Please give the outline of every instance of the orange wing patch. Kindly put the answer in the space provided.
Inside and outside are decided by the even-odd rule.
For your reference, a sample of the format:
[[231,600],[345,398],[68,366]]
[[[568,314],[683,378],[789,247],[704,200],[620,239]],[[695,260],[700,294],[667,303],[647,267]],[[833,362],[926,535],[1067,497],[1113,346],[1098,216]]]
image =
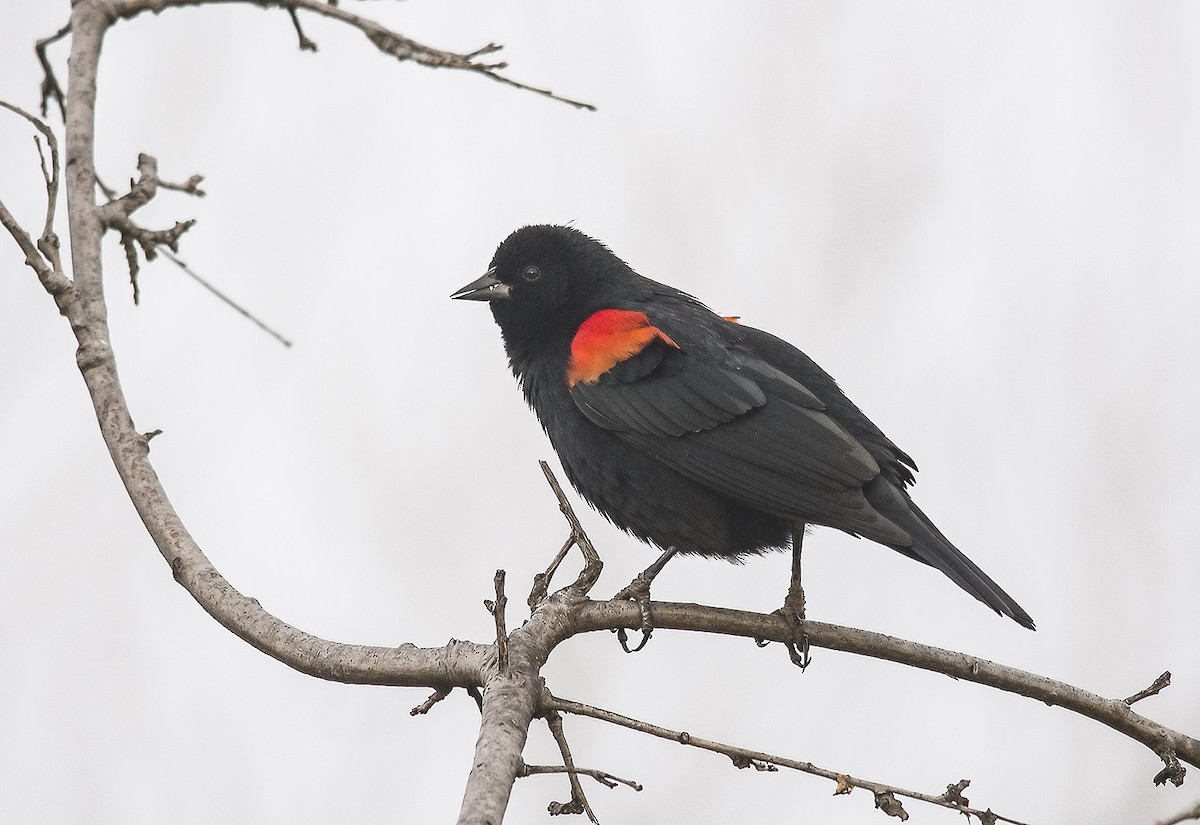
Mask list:
[[571,354],[567,371],[567,382],[572,388],[579,382],[594,383],[606,372],[619,362],[638,354],[656,338],[677,349],[678,345],[666,334],[652,324],[644,313],[630,310],[604,309],[592,314],[581,324],[571,343]]

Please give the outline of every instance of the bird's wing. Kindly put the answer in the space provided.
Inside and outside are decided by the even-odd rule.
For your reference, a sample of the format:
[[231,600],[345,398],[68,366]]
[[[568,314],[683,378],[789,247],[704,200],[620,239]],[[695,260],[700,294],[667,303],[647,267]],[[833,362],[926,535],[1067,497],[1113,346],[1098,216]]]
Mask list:
[[722,345],[688,338],[685,330],[652,324],[644,314],[631,312],[626,327],[605,337],[598,334],[599,323],[589,331],[586,346],[573,347],[572,369],[568,372],[574,404],[588,419],[689,477],[751,507],[795,520],[828,524],[881,541],[909,543],[908,535],[874,513],[862,495],[861,487],[881,472],[871,453],[824,412],[824,404],[800,382],[753,355],[735,355]]
[[737,347],[748,351],[758,360],[772,365],[776,370],[808,388],[821,399],[831,417],[870,452],[889,481],[900,486],[910,486],[914,481],[913,471],[917,469],[914,460],[898,447],[846,397],[832,377],[804,353],[787,342],[769,333],[744,325],[737,325]]

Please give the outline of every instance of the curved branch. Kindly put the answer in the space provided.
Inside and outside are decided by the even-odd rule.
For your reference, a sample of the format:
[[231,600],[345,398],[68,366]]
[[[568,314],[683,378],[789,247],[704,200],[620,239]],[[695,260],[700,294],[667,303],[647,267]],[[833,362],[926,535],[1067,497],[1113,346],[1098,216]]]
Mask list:
[[148,439],[136,430],[120,382],[111,345],[102,286],[101,241],[106,215],[95,201],[94,132],[97,65],[104,33],[114,18],[99,3],[77,2],[72,12],[66,138],[67,197],[74,280],[72,291],[77,301],[60,302],[78,340],[77,363],[86,383],[104,439],[122,481],[144,525],[178,581],[207,612],[229,630],[263,652],[306,674],[343,682],[436,687],[482,685],[481,670],[493,648],[455,641],[440,649],[424,649],[409,645],[393,648],[341,644],[321,639],[292,627],[264,610],[256,600],[239,592],[216,570],[190,535],[170,501],[148,457]]
[[[1137,714],[1124,700],[1105,698],[1069,684],[973,656],[869,631],[807,620],[804,628],[813,646],[882,659],[993,687],[1065,708],[1099,722],[1151,748],[1168,766],[1154,779],[1159,785],[1166,780],[1178,785],[1182,782],[1182,767],[1172,762],[1176,757],[1200,768],[1200,741]],[[713,633],[780,642],[792,638],[787,624],[779,616],[691,604],[651,602],[651,610],[655,627]],[[639,628],[641,617],[637,605],[626,602],[587,602],[574,616],[574,633],[617,627]]]

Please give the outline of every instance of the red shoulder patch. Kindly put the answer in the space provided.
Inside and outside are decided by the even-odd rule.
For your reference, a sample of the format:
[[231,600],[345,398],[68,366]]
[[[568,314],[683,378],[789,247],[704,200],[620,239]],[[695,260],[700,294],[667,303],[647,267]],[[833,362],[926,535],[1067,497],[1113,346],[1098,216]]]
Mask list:
[[678,345],[666,334],[652,324],[644,313],[630,310],[604,309],[589,316],[580,326],[571,343],[571,354],[567,370],[567,382],[571,387],[580,382],[593,383],[616,364],[639,353],[656,338],[677,349]]

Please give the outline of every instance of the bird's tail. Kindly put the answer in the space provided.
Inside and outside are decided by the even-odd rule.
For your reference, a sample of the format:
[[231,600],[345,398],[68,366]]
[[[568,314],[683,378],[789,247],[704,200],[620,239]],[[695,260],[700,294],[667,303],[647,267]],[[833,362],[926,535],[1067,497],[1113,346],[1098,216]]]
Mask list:
[[880,476],[868,484],[864,490],[867,500],[875,510],[904,530],[912,537],[912,546],[889,545],[897,551],[940,570],[963,589],[991,608],[1031,630],[1036,629],[1034,622],[1027,612],[983,571],[947,539],[902,489]]

